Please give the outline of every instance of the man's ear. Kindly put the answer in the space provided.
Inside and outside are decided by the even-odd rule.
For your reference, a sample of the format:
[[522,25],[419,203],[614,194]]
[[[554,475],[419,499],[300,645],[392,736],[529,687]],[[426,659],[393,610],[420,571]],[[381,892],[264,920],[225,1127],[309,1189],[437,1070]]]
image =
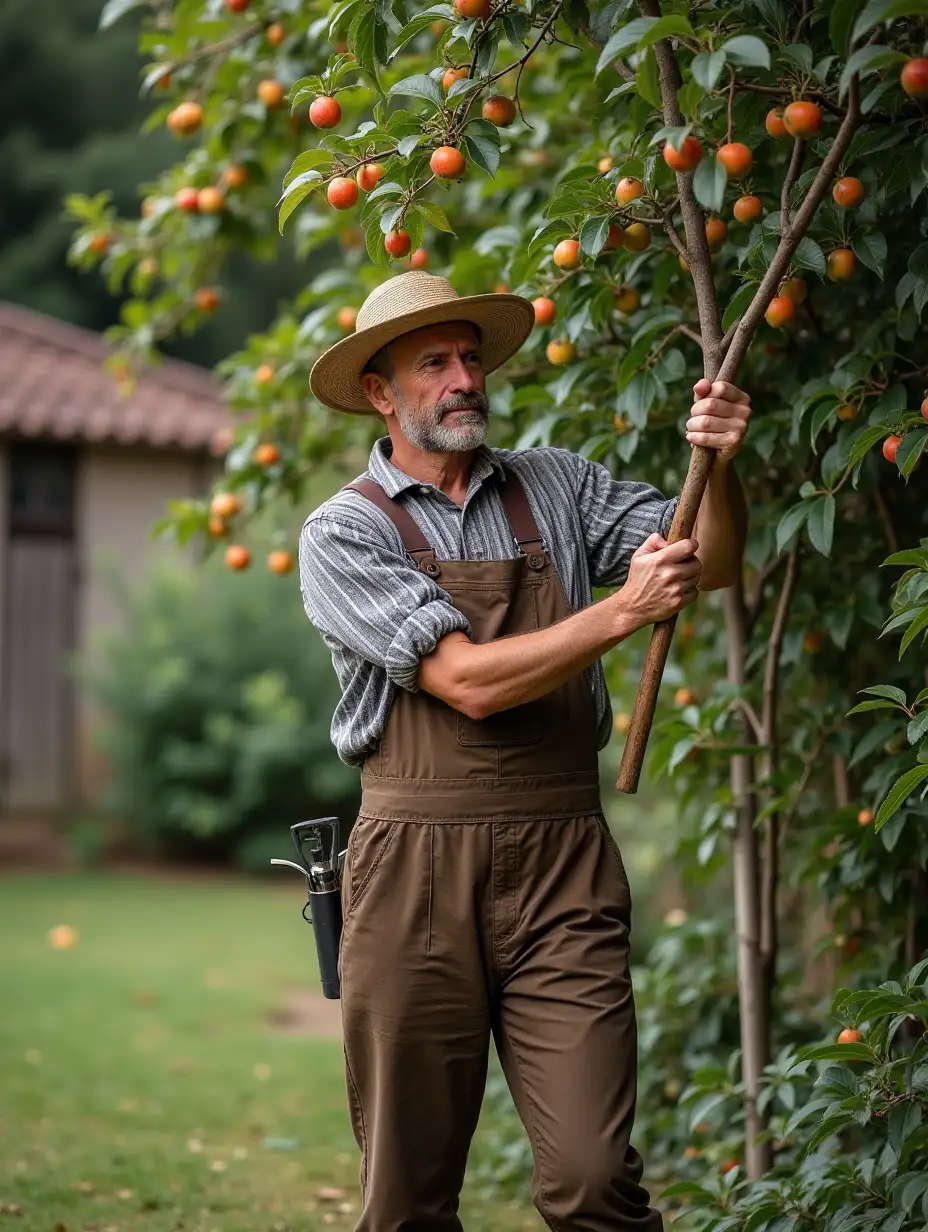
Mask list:
[[382,415],[386,417],[394,413],[395,409],[393,391],[388,381],[378,373],[362,373],[361,380],[363,390],[374,408]]

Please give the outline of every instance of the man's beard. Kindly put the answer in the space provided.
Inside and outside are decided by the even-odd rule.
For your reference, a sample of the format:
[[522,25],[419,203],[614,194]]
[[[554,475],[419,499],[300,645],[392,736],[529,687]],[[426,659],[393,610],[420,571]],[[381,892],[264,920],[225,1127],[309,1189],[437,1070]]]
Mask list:
[[[397,390],[396,413],[402,433],[408,442],[422,451],[435,453],[472,451],[485,441],[489,427],[489,403],[485,395],[477,392],[457,395],[442,401],[431,407],[413,407],[406,403]],[[444,423],[443,418],[448,412],[467,409],[465,414],[456,414],[452,423]]]

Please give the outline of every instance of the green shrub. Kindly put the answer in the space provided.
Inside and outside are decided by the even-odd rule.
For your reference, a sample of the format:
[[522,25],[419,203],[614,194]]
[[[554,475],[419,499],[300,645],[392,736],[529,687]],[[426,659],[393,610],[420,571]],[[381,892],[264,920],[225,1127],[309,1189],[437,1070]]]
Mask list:
[[105,804],[133,829],[144,847],[170,857],[230,860],[250,870],[266,867],[271,850],[288,855],[287,827],[300,818],[338,814],[347,828],[357,807],[358,775],[339,761],[329,739],[329,722],[339,694],[328,652],[306,620],[294,575],[282,579],[259,570],[233,576],[217,560],[196,571],[161,567],[134,597],[121,593],[125,632],[104,642],[93,666],[82,670],[106,716],[100,739],[111,773]]

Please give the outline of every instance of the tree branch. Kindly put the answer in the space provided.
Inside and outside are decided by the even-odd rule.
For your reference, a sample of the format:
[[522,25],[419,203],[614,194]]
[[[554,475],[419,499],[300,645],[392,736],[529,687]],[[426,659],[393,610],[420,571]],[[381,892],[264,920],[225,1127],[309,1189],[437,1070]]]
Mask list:
[[800,174],[805,152],[805,143],[803,139],[797,137],[794,141],[789,166],[783,182],[781,193],[781,237],[788,237],[790,232],[789,203],[790,193]]
[[748,720],[756,738],[758,745],[764,744],[764,733],[762,723],[756,712],[747,700],[741,697],[735,697],[732,702],[733,708],[739,710]]

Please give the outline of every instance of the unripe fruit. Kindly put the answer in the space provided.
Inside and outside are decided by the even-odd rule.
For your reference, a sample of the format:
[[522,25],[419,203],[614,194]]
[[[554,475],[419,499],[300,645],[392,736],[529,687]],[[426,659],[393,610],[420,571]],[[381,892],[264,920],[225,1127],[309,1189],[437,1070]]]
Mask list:
[[498,127],[507,127],[512,124],[516,116],[516,106],[514,100],[506,96],[498,95],[490,98],[485,102],[482,111],[482,117]]
[[633,177],[622,177],[616,184],[615,194],[617,202],[620,206],[626,206],[636,199],[644,195],[645,190],[643,184]]
[[700,161],[702,156],[703,150],[701,142],[693,136],[687,136],[678,152],[668,140],[663,147],[663,156],[668,166],[675,171],[688,172],[694,170]]
[[629,430],[629,426],[627,422],[621,414],[616,414],[614,417],[614,427],[617,434],[621,435]]
[[233,517],[241,511],[243,506],[241,498],[237,494],[230,492],[219,492],[214,495],[210,503],[210,511],[213,516],[225,519]]
[[249,565],[251,559],[249,550],[244,545],[230,545],[226,550],[224,557],[226,565],[232,570],[239,571],[246,569]]
[[872,810],[866,808],[859,811],[857,818],[858,824],[862,826],[868,826],[872,824],[874,820],[874,814]]
[[283,86],[275,80],[263,80],[258,83],[257,92],[258,98],[268,109],[273,110],[282,106],[285,96],[285,91]]
[[846,404],[839,407],[837,413],[837,418],[842,421],[850,421],[856,419],[858,415],[858,407],[848,404]]
[[230,189],[239,189],[244,187],[248,183],[250,176],[247,167],[241,164],[230,164],[224,170],[222,176],[224,182]]
[[905,93],[912,97],[921,98],[928,98],[928,58],[912,58],[903,66],[900,77],[900,83]]
[[218,307],[220,302],[220,297],[218,292],[212,288],[206,287],[204,288],[198,288],[195,293],[194,300],[196,307],[202,311],[207,312],[215,311]]
[[803,99],[788,105],[785,109],[783,115],[784,124],[789,135],[795,138],[808,138],[820,129],[822,121],[822,109],[816,104]]
[[490,0],[454,0],[454,4],[456,9],[462,18],[473,20],[474,19],[487,19],[490,14]]
[[203,109],[201,105],[192,101],[186,101],[181,103],[169,113],[166,122],[169,129],[177,135],[188,136],[196,132],[200,127],[203,121]]
[[687,687],[681,687],[676,690],[674,697],[674,702],[677,707],[685,707],[696,703],[696,697],[693,691]]
[[928,422],[928,397],[926,397],[921,404],[920,410],[923,418]]
[[359,194],[358,186],[355,180],[340,176],[334,178],[328,186],[326,195],[328,203],[335,209],[342,210],[351,208],[356,204]]
[[198,211],[207,214],[216,214],[222,211],[225,204],[224,194],[219,188],[212,186],[206,186],[198,192]]
[[260,386],[266,386],[274,379],[275,371],[272,365],[266,363],[261,365],[256,369],[255,376],[255,382]]
[[430,159],[430,168],[437,177],[442,178],[457,179],[463,174],[466,164],[464,156],[460,151],[450,146],[439,146],[433,153]]
[[336,320],[339,328],[346,332],[354,330],[356,324],[357,314],[356,310],[348,306],[344,306],[338,310]]
[[366,192],[370,192],[385,175],[385,170],[381,164],[374,162],[363,165],[357,169],[356,178],[359,187]]
[[574,360],[576,353],[575,345],[567,339],[552,339],[545,350],[548,361],[553,365],[558,366],[569,364]]
[[266,467],[271,466],[278,462],[280,458],[280,452],[276,445],[270,442],[265,442],[257,446],[254,455],[254,460],[258,465]]
[[469,75],[469,67],[465,65],[463,66],[449,67],[444,73],[442,79],[442,87],[445,93],[449,91],[451,87],[456,81],[466,79]]
[[556,306],[554,302],[551,298],[542,296],[532,300],[535,316],[535,325],[544,326],[551,324],[554,320],[556,316]]
[[623,243],[626,249],[636,253],[644,251],[649,247],[651,240],[651,231],[644,223],[634,222],[624,229]]
[[736,220],[742,223],[749,223],[755,221],[761,217],[763,210],[762,202],[757,196],[747,195],[736,200],[733,207],[733,213]]
[[780,110],[775,108],[768,111],[765,121],[766,132],[772,137],[776,139],[786,139],[789,135]]
[[413,268],[426,268],[428,261],[428,251],[421,247],[414,250],[410,257],[410,266]]
[[634,287],[623,286],[615,296],[614,299],[615,306],[618,310],[628,314],[636,311],[640,305],[640,294]]
[[284,550],[274,550],[269,554],[267,562],[269,570],[277,575],[284,575],[291,572],[294,567],[294,560],[292,554]]
[[843,281],[852,278],[856,269],[857,261],[856,255],[850,250],[845,248],[839,248],[830,253],[827,259],[827,275],[831,281]]
[[790,278],[782,284],[779,291],[779,295],[790,299],[797,305],[803,303],[807,297],[808,289],[806,282],[801,278]]
[[245,12],[248,8],[251,0],[225,0],[226,6],[230,12],[237,13]]
[[229,528],[226,522],[222,518],[216,517],[210,517],[208,524],[208,532],[211,537],[216,538],[222,538],[229,534]]
[[189,213],[194,213],[198,211],[199,207],[199,193],[197,189],[192,187],[184,187],[176,191],[174,198],[174,202],[177,208]]
[[623,231],[621,227],[616,224],[609,224],[607,239],[604,247],[604,251],[616,250],[621,248],[623,244]]
[[795,312],[795,305],[792,300],[784,296],[776,296],[771,301],[765,313],[765,318],[768,324],[775,328],[781,328],[794,318]]
[[286,30],[282,23],[276,22],[267,27],[266,33],[266,37],[269,44],[276,47],[282,44],[286,37]]
[[394,257],[402,257],[409,253],[411,245],[409,233],[404,229],[392,230],[385,238],[385,248],[388,254]]
[[102,254],[108,251],[112,242],[112,237],[105,233],[99,233],[92,236],[89,245],[90,250],[97,254]]
[[895,464],[897,452],[902,439],[900,436],[894,434],[887,437],[883,443],[882,450],[884,458],[889,462]]
[[314,127],[325,129],[335,127],[340,121],[342,117],[342,109],[336,98],[321,95],[314,100],[309,109],[309,118]]
[[733,179],[740,179],[749,172],[753,165],[753,158],[751,150],[745,144],[738,142],[732,142],[720,147],[717,154],[717,159],[725,167],[729,177]]
[[853,208],[859,205],[864,198],[865,192],[862,182],[857,177],[843,177],[833,187],[833,199],[840,206],[844,208]]
[[612,169],[614,165],[614,161],[612,157],[607,155],[600,158],[597,163],[597,169],[599,173],[604,175]]
[[556,246],[553,253],[553,261],[560,269],[575,269],[580,263],[580,246],[578,241],[573,239],[566,239],[559,242]]
[[861,1042],[863,1038],[862,1034],[857,1030],[850,1028],[845,1028],[838,1034],[837,1041],[840,1044],[853,1044]]
[[705,229],[707,242],[710,250],[716,250],[722,246],[727,234],[727,227],[724,221],[719,218],[711,218],[706,221]]

